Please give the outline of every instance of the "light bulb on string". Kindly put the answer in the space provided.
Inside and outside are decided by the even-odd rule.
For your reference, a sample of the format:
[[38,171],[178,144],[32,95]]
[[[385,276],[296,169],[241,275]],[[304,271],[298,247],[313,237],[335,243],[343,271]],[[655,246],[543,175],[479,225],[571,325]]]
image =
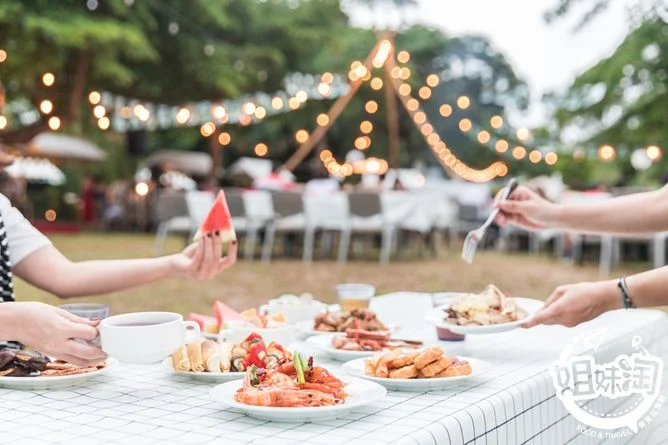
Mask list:
[[661,154],[661,150],[658,146],[654,145],[649,145],[645,150],[646,155],[651,161],[655,161],[661,158],[662,152]]
[[265,157],[268,152],[268,146],[263,143],[259,143],[255,146],[254,150],[255,154],[259,157]]
[[258,106],[256,109],[254,114],[256,119],[260,120],[264,119],[267,115],[267,112],[265,108],[261,106]]
[[4,130],[7,127],[8,123],[7,117],[3,115],[0,115],[0,130]]
[[401,50],[397,55],[397,59],[399,63],[405,64],[409,62],[410,60],[410,55],[408,51],[404,50]]
[[110,120],[108,117],[104,116],[98,120],[98,125],[101,130],[107,130],[110,126]]
[[470,99],[466,96],[461,96],[457,99],[457,103],[456,101],[458,107],[463,110],[467,109],[470,105]]
[[552,152],[549,152],[545,154],[544,160],[546,164],[551,166],[556,164],[558,160],[558,157],[556,153]]
[[376,77],[372,79],[370,83],[371,88],[377,91],[382,89],[384,84],[382,79],[378,77]]
[[490,120],[490,124],[494,129],[498,129],[502,127],[503,125],[503,119],[501,116],[495,115],[497,116],[493,116]]
[[55,76],[52,72],[48,72],[43,74],[42,79],[43,84],[48,87],[52,86],[55,82]]
[[516,135],[519,140],[524,142],[528,140],[531,136],[529,129],[525,128],[521,128],[517,130]]
[[201,135],[206,138],[207,137],[211,136],[215,131],[216,127],[214,123],[212,122],[207,122],[201,126],[200,131]]
[[365,134],[368,134],[372,132],[373,130],[373,125],[370,121],[366,120],[360,123],[360,131]]
[[405,83],[403,83],[399,88],[398,90],[399,94],[403,96],[407,96],[410,95],[411,92],[411,88],[409,84]]
[[93,110],[93,113],[95,117],[99,119],[105,116],[106,114],[106,110],[104,106],[100,105],[96,105]]
[[189,109],[185,107],[183,107],[179,109],[179,110],[176,114],[176,119],[177,123],[181,124],[185,124],[190,118],[191,117],[191,113]]
[[321,75],[321,81],[327,84],[331,84],[333,82],[334,78],[334,77],[331,73],[327,72],[326,72]]
[[226,111],[224,107],[220,105],[216,106],[215,106],[212,113],[215,118],[219,120],[223,119],[226,115]]
[[425,113],[420,111],[420,112],[415,113],[413,119],[416,124],[420,125],[426,122],[426,115]]
[[409,79],[411,75],[411,72],[409,68],[405,67],[400,69],[400,79],[405,80],[405,81]]
[[309,137],[309,133],[308,131],[304,129],[299,129],[295,134],[295,140],[300,143],[303,143],[307,141]]
[[523,159],[526,155],[526,150],[524,147],[520,146],[516,146],[512,151],[512,153],[513,157],[519,160]]
[[471,130],[472,128],[472,123],[469,119],[465,118],[463,119],[461,119],[459,123],[459,127],[462,132],[467,132]]
[[422,86],[419,91],[419,95],[421,99],[426,100],[430,98],[432,94],[432,89],[426,86]]
[[607,145],[602,145],[599,149],[598,153],[600,158],[605,161],[610,161],[614,159],[616,155],[616,153],[615,148],[610,145],[605,144]]
[[366,102],[365,107],[366,112],[370,114],[373,114],[378,111],[378,104],[375,100],[370,100]]
[[509,149],[509,145],[507,141],[503,140],[500,140],[495,143],[495,147],[496,151],[500,153],[504,153]]
[[249,116],[254,114],[256,109],[256,105],[255,104],[251,102],[246,102],[242,107],[242,112]]
[[278,110],[282,108],[283,108],[284,104],[283,99],[279,97],[275,96],[277,97],[272,98],[271,104],[273,109]]
[[59,129],[61,125],[61,120],[56,116],[52,116],[48,121],[48,125],[51,130],[55,131]]
[[7,52],[5,50],[1,49],[0,50],[0,63],[2,63],[6,61],[7,59]]
[[416,99],[412,98],[406,102],[406,107],[409,111],[413,112],[419,109],[419,103]]
[[534,163],[535,164],[541,161],[542,157],[542,153],[541,152],[537,150],[534,150],[530,152],[529,157],[530,162]]
[[101,99],[101,95],[99,92],[95,91],[91,91],[88,96],[88,99],[91,105],[96,105],[100,103]]
[[318,91],[322,96],[326,97],[330,95],[332,91],[330,85],[326,83],[320,83],[318,86]]
[[439,109],[440,114],[444,117],[448,117],[451,116],[453,111],[452,106],[451,106],[448,104],[443,104]]
[[489,142],[491,137],[490,133],[484,130],[483,130],[479,132],[477,136],[478,141],[482,144],[485,144]]
[[395,66],[391,69],[390,74],[390,76],[394,79],[400,79],[401,77],[401,68],[396,66]]
[[322,113],[318,115],[316,119],[316,123],[320,126],[324,126],[323,127],[329,124],[330,120],[329,116],[325,113]]
[[231,141],[231,137],[229,133],[225,132],[221,132],[219,136],[218,137],[218,142],[223,146],[224,146],[228,145]]
[[426,83],[429,87],[434,88],[439,85],[440,81],[440,80],[439,76],[435,74],[432,74],[426,77]]
[[39,106],[40,110],[43,114],[50,114],[53,110],[53,103],[49,100],[44,100],[42,101],[41,101]]

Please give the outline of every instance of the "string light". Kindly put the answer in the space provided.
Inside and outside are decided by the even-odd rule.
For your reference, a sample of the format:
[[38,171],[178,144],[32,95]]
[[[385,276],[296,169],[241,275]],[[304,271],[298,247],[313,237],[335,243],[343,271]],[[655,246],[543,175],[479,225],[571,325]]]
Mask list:
[[419,96],[424,100],[426,100],[430,98],[432,94],[432,90],[428,87],[426,86],[424,86],[420,88],[419,92]]
[[42,101],[41,101],[39,106],[40,110],[43,114],[50,114],[53,110],[53,103],[49,100],[44,100]]
[[397,55],[397,59],[400,63],[405,64],[409,62],[410,60],[410,55],[408,51],[404,50],[401,50]]
[[264,119],[266,117],[267,113],[266,109],[263,107],[262,106],[258,106],[256,109],[254,114],[257,119],[260,120]]
[[319,126],[325,126],[329,124],[330,120],[329,116],[325,113],[322,113],[317,116],[316,121]]
[[400,79],[404,80],[408,80],[410,78],[411,74],[411,72],[409,68],[405,67],[400,69]]
[[2,63],[6,61],[7,57],[7,52],[4,50],[0,49],[0,63]]
[[610,161],[614,159],[616,155],[616,151],[615,151],[614,147],[613,147],[609,145],[602,145],[599,149],[598,153],[600,158],[605,161]]
[[530,152],[529,157],[530,162],[535,163],[533,164],[540,162],[542,158],[542,156],[541,152],[537,150],[534,150]]
[[300,107],[301,103],[297,98],[293,97],[292,97],[288,100],[288,104],[291,109],[294,110],[298,109]]
[[483,130],[479,132],[477,136],[478,141],[482,144],[485,144],[489,142],[491,137],[489,132]]
[[55,76],[52,72],[48,72],[44,74],[43,73],[42,80],[43,84],[48,87],[52,86],[55,82]]
[[219,105],[220,106],[216,106],[213,111],[213,115],[216,119],[220,120],[224,118],[226,115],[226,111],[224,107]]
[[54,116],[50,118],[48,122],[48,125],[51,130],[55,131],[59,129],[61,125],[61,120],[56,116]]
[[215,131],[216,127],[214,123],[212,122],[207,122],[201,126],[200,131],[201,135],[206,138],[207,137],[211,136]]
[[318,85],[318,91],[321,95],[326,97],[330,95],[332,91],[331,86],[326,83],[323,82]]
[[439,109],[440,114],[444,117],[448,117],[452,115],[453,110],[451,106],[448,104],[443,104]]
[[457,100],[457,106],[461,109],[463,110],[468,108],[470,105],[470,99],[466,96],[460,96]]
[[283,108],[284,104],[283,99],[279,97],[274,97],[272,100],[271,104],[273,108],[277,110]]
[[380,68],[384,65],[390,54],[392,50],[392,44],[389,40],[385,39],[379,43],[378,48],[374,56],[372,61],[372,65],[376,68]]
[[391,78],[394,79],[400,79],[401,77],[401,68],[396,66],[395,66],[391,69],[390,74]]
[[546,164],[551,166],[556,164],[558,160],[558,157],[556,153],[552,152],[549,152],[545,154],[544,160]]
[[306,92],[302,90],[300,90],[295,94],[295,98],[301,103],[305,103],[308,99],[308,96]]
[[419,125],[425,123],[427,118],[425,113],[421,111],[416,113],[415,113],[413,117],[415,123]]
[[179,110],[176,115],[176,121],[180,124],[184,124],[190,119],[191,115],[191,113],[189,109],[185,107],[184,107],[180,109]]
[[429,87],[434,88],[438,86],[440,82],[439,76],[435,74],[430,74],[426,79],[426,83]]
[[255,146],[254,150],[255,154],[259,157],[265,157],[268,152],[268,146],[263,143],[259,143]]
[[399,88],[399,94],[403,96],[407,96],[410,95],[411,91],[411,88],[409,84],[403,83]]
[[89,99],[90,104],[95,105],[99,104],[101,100],[101,95],[99,92],[95,91],[91,91],[88,96],[88,101]]
[[369,100],[365,105],[365,109],[367,113],[372,114],[373,114],[378,111],[378,104],[377,102],[373,100]]
[[249,116],[254,114],[256,110],[256,106],[255,104],[251,102],[247,102],[242,106],[242,110],[246,115],[250,115]]
[[374,77],[371,81],[370,84],[371,88],[377,91],[382,89],[384,84],[382,79],[378,77]]
[[512,153],[513,157],[519,160],[523,159],[526,155],[526,150],[524,147],[520,146],[516,146],[512,151]]
[[93,110],[93,113],[95,117],[99,119],[106,115],[106,110],[104,106],[100,105],[96,105]]
[[427,141],[430,145],[434,145],[437,144],[440,140],[440,138],[438,134],[436,133],[432,133],[427,137]]
[[360,131],[365,134],[368,134],[372,132],[373,130],[373,125],[370,121],[366,120],[364,121],[362,121],[360,125]]
[[371,139],[367,136],[360,136],[355,139],[354,144],[355,148],[359,150],[365,150],[369,148],[371,144]]
[[646,155],[650,160],[655,161],[661,158],[662,152],[661,154],[661,149],[657,146],[653,145],[649,145],[645,150]]
[[320,154],[320,158],[323,163],[333,159],[333,156],[331,151],[327,149],[324,149]]
[[504,153],[509,149],[509,145],[507,141],[503,140],[500,140],[495,143],[495,147],[496,151],[500,153]]
[[419,103],[416,99],[412,98],[408,100],[406,106],[408,110],[412,112],[416,111],[419,107]]
[[107,116],[100,118],[98,121],[98,125],[101,130],[107,130],[110,126],[110,120]]
[[466,132],[470,131],[472,127],[472,123],[470,119],[464,118],[465,119],[461,119],[459,123],[459,127],[462,132]]
[[300,143],[303,143],[307,141],[309,137],[309,133],[308,131],[304,129],[299,129],[295,134],[295,140]]
[[7,127],[8,123],[6,116],[2,115],[0,115],[0,130],[4,130]]
[[229,133],[225,132],[221,132],[219,136],[218,137],[218,142],[223,146],[229,145],[231,141],[231,137]]
[[503,120],[501,116],[496,115],[491,118],[490,121],[491,126],[495,129],[498,129],[502,127],[503,125]]
[[427,136],[431,135],[434,131],[433,127],[431,124],[425,123],[427,124],[422,125],[421,130],[420,128],[421,133],[425,136]]
[[525,141],[529,139],[531,135],[530,131],[526,128],[521,128],[517,130],[516,134],[517,138],[521,141]]
[[326,72],[321,75],[321,81],[327,84],[331,84],[334,80],[334,78],[333,74],[329,72]]

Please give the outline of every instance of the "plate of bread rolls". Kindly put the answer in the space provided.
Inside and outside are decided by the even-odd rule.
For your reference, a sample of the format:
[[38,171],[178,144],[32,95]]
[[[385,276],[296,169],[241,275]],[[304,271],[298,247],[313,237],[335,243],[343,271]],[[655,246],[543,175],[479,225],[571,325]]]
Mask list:
[[253,365],[266,369],[272,369],[276,367],[285,359],[291,359],[291,354],[280,345],[274,342],[266,344],[261,336],[256,333],[252,333],[243,341],[239,343],[223,342],[219,343],[209,339],[198,341],[181,346],[172,356],[164,360],[163,364],[175,373],[192,377],[199,380],[221,382],[243,378],[247,369]]

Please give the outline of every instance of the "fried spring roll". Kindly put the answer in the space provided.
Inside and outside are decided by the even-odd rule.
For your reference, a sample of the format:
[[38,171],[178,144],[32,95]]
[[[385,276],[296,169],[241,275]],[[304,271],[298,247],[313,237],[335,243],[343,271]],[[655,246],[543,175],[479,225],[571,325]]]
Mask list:
[[236,372],[243,372],[247,369],[244,363],[248,351],[240,345],[235,345],[232,349],[231,356],[232,366],[232,370]]
[[187,349],[188,357],[191,366],[191,370],[195,372],[201,372],[205,370],[205,364],[202,357],[202,342],[195,342],[187,345]]
[[188,356],[188,351],[186,345],[182,345],[177,351],[173,353],[171,357],[172,359],[173,368],[177,371],[183,372],[187,372],[191,370],[191,365]]
[[215,373],[221,373],[220,355],[220,351],[216,342],[212,340],[207,340],[202,343],[202,357],[207,371]]
[[231,372],[232,352],[233,344],[226,342],[224,342],[219,345],[220,355],[220,368],[222,372]]

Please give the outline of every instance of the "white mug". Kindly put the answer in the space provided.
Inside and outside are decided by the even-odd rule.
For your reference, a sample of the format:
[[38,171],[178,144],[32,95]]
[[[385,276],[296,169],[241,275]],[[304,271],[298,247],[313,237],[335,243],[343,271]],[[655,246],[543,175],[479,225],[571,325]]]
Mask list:
[[166,312],[138,312],[112,316],[102,320],[99,327],[100,333],[100,342],[102,350],[110,356],[116,358],[121,362],[143,364],[159,362],[172,354],[187,341],[187,337],[192,336],[192,342],[201,336],[199,325],[191,321],[184,321],[181,314]]

